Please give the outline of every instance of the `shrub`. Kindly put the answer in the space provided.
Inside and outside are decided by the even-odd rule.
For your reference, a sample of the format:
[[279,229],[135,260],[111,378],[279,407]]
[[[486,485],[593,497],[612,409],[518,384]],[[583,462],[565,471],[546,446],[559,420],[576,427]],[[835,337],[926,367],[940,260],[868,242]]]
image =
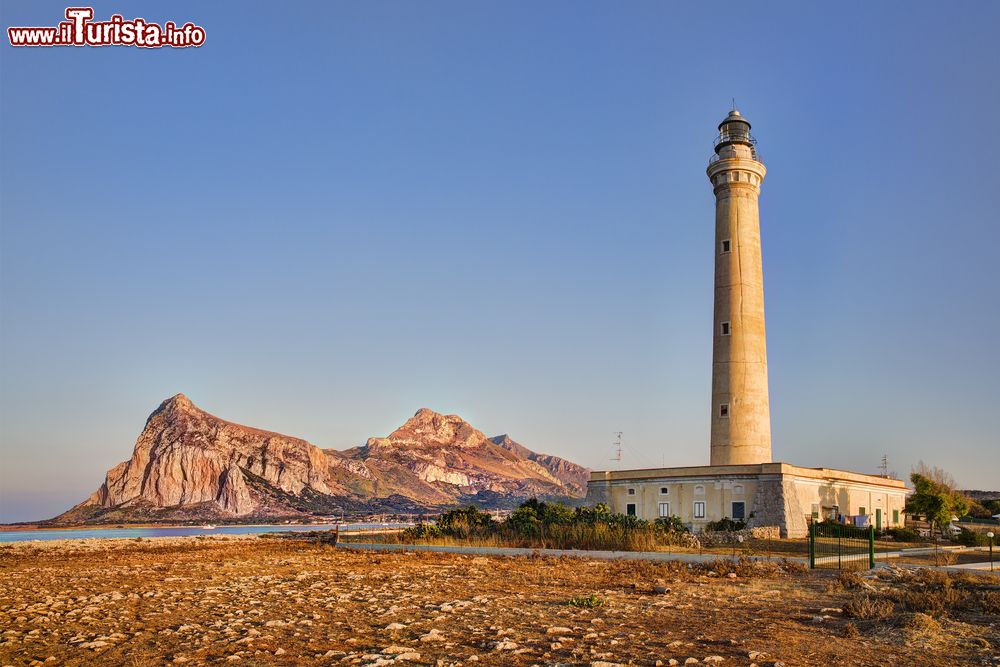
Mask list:
[[570,606],[581,608],[597,608],[602,607],[606,604],[605,600],[593,594],[590,595],[571,598],[567,604]]
[[405,529],[400,535],[405,539],[421,539],[442,537],[443,533],[440,527],[435,524],[421,524]]
[[992,591],[985,591],[977,594],[977,601],[984,614],[1000,615],[1000,592]]
[[896,541],[909,542],[914,542],[919,540],[919,535],[915,530],[908,528],[901,527],[899,528],[891,528],[886,530],[885,533]]
[[746,528],[746,520],[735,520],[725,517],[717,521],[706,523],[706,531],[727,532],[731,532],[743,530]]
[[692,538],[677,516],[654,523],[626,515],[612,513],[606,504],[598,504],[592,507],[571,508],[561,503],[531,499],[523,503],[502,522],[498,523],[488,514],[470,506],[445,512],[434,525],[421,525],[406,530],[398,536],[403,540],[456,538],[462,540],[472,539],[494,545],[506,545],[533,548],[567,548],[644,551],[653,550],[666,545],[689,545]]
[[444,513],[437,521],[437,526],[443,534],[456,537],[466,537],[473,535],[489,534],[493,532],[494,522],[491,516],[487,513],[479,511],[476,507],[469,506]]
[[956,564],[958,560],[958,554],[948,551],[942,551],[938,552],[935,552],[934,556],[935,566],[948,566]]
[[988,546],[990,542],[989,538],[984,534],[979,533],[963,528],[962,528],[960,533],[954,538],[954,541],[965,546]]
[[852,590],[861,588],[863,584],[863,579],[857,573],[849,571],[842,571],[838,577],[838,581],[844,589]]
[[927,588],[923,590],[908,591],[899,596],[899,600],[907,611],[923,613],[932,616],[939,616],[966,605],[967,599],[967,594],[954,588],[949,585],[939,588]]
[[909,630],[914,631],[931,634],[940,632],[941,626],[935,619],[928,615],[919,612],[913,613],[906,613],[900,616],[898,620],[899,626]]
[[890,617],[894,610],[894,604],[889,600],[865,596],[857,596],[847,603],[844,608],[844,612],[848,617],[860,619],[869,619],[882,620]]
[[660,517],[655,520],[654,526],[658,529],[668,533],[685,533],[689,532],[687,527],[683,523],[679,517],[675,515],[672,515],[668,517]]

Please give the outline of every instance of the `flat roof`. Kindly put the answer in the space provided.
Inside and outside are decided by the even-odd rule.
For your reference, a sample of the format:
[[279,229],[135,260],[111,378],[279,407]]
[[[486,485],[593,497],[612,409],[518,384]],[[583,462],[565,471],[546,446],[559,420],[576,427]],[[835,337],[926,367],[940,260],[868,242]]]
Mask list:
[[807,468],[779,462],[770,463],[739,465],[672,467],[610,471],[591,471],[590,482],[657,479],[666,478],[750,476],[767,475],[790,475],[821,480],[833,480],[855,482],[890,487],[906,491],[905,481],[875,475],[825,468]]

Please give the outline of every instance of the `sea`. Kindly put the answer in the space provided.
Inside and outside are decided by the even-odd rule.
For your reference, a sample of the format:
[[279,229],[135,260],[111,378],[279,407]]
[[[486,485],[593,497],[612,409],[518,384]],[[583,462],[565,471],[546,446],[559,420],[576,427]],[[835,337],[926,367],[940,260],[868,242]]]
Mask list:
[[[196,526],[144,528],[93,528],[71,529],[43,529],[0,531],[0,543],[40,540],[163,537],[175,537],[205,535],[235,535],[258,534],[294,531],[328,531],[336,528],[337,524],[292,524],[288,525],[222,525],[212,528]],[[400,529],[408,527],[413,524],[383,523],[340,523],[340,531],[355,531],[385,529]]]

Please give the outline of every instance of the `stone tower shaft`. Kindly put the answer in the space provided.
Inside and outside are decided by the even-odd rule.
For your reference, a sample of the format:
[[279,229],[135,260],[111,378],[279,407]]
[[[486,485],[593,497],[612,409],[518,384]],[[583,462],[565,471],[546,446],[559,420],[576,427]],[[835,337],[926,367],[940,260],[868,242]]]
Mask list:
[[758,198],[766,170],[757,153],[755,141],[750,134],[750,124],[734,109],[720,125],[715,151],[707,170],[716,199],[715,272],[711,441],[711,465],[761,464],[771,462],[771,443],[761,249]]

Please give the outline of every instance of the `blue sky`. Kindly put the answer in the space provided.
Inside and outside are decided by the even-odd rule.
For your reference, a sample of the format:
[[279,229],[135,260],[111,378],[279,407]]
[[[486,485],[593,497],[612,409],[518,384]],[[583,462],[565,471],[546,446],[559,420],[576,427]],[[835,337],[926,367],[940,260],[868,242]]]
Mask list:
[[[4,41],[0,61],[0,521],[53,516],[97,488],[107,468],[128,457],[148,412],[177,391],[224,418],[307,438],[320,447],[346,448],[391,431],[422,406],[461,415],[490,435],[507,432],[527,446],[598,468],[611,466],[613,431],[625,431],[624,467],[707,464],[710,400],[714,199],[704,172],[716,127],[734,98],[753,125],[768,174],[760,197],[775,460],[875,472],[883,452],[901,476],[919,459],[946,468],[967,488],[999,488],[1000,269],[995,174],[1000,145],[996,3],[756,3],[725,11],[703,3],[628,2],[94,3],[95,16],[198,23],[208,32],[200,49],[68,48],[14,50]],[[66,4],[1,0],[2,25],[56,25]]]

